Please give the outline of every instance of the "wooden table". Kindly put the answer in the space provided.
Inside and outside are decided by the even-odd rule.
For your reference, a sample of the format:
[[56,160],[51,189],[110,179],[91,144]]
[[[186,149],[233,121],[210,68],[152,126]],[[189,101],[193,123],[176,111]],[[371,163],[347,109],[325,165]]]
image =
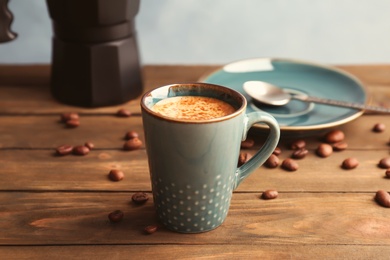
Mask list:
[[[320,136],[305,137],[310,154],[299,162],[299,169],[295,172],[261,167],[238,187],[234,193],[230,210],[226,222],[214,231],[200,234],[178,234],[161,227],[154,234],[146,235],[143,229],[149,225],[157,224],[152,199],[142,206],[133,205],[130,198],[135,192],[144,191],[151,195],[145,147],[135,151],[122,151],[126,131],[136,130],[144,140],[140,114],[139,99],[120,106],[91,109],[66,106],[53,99],[49,92],[49,66],[13,66],[1,65],[0,73],[0,259],[168,259],[205,258],[228,259],[268,258],[279,259],[388,259],[390,255],[390,209],[379,206],[373,199],[377,190],[382,189],[390,191],[390,179],[385,178],[385,170],[376,166],[380,159],[389,156],[390,120],[389,115],[367,114],[339,128],[345,132],[348,149],[341,152],[334,152],[329,158],[321,158],[315,155],[314,151],[321,141]],[[390,65],[367,65],[363,66],[338,66],[356,76],[366,85],[371,104],[390,105]],[[145,90],[171,83],[195,81],[205,73],[214,70],[218,66],[146,66],[144,70]],[[75,145],[82,144],[87,141],[93,142],[96,148],[85,156],[54,156],[56,147],[65,143]],[[77,128],[69,129],[58,121],[62,112],[79,112],[81,125]],[[361,163],[355,170],[343,170],[339,166],[346,157],[356,157]],[[119,182],[112,182],[106,176],[113,167],[125,171],[125,179]],[[122,221],[114,224],[109,222],[107,214],[116,209],[122,210],[125,215]],[[260,193],[267,189],[279,190],[279,198],[272,200],[259,199]],[[123,107],[130,110],[134,115],[126,119],[114,116],[118,109]],[[292,151],[287,149],[288,140],[284,139],[279,143],[282,150],[281,159],[289,157]],[[372,133],[372,127],[379,122],[386,124],[388,129],[381,133]],[[264,138],[255,132],[250,134],[258,146]],[[247,151],[253,152],[256,147]]]

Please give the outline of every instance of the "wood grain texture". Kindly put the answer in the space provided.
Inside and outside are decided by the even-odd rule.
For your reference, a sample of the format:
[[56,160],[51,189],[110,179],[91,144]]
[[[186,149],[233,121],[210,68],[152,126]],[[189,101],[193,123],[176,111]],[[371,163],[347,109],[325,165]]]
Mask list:
[[[59,103],[51,97],[49,83],[50,85],[50,66],[46,65],[24,65],[20,66],[0,65],[0,104],[0,114],[8,113],[27,114],[58,113],[72,111],[83,113],[110,113],[124,107],[135,113],[140,113],[139,106],[140,97],[137,98],[121,105],[101,108],[83,108],[70,106]],[[161,86],[174,83],[194,82],[198,81],[203,76],[213,72],[221,65],[187,66],[172,65],[168,66],[164,65],[150,65],[143,68],[144,90],[149,90]],[[360,80],[367,90],[370,105],[389,105],[386,101],[390,94],[388,86],[390,81],[390,74],[386,65],[377,65],[363,66],[356,65],[352,66],[336,66],[339,68],[346,71]]]
[[[70,155],[58,157],[53,155],[53,150],[0,150],[0,164],[2,165],[0,190],[7,191],[27,190],[52,191],[64,190],[65,191],[151,191],[148,166],[145,149],[136,151],[104,150],[94,150],[85,156]],[[377,165],[380,159],[388,156],[388,151],[373,150],[368,153],[361,150],[347,151],[335,153],[327,158],[319,158],[311,149],[309,155],[305,158],[297,161],[300,168],[294,172],[289,172],[279,167],[275,169],[269,169],[263,166],[259,168],[238,187],[237,192],[259,192],[271,188],[286,192],[373,192],[379,189],[390,190],[390,179],[385,177],[385,169],[381,169]],[[341,169],[342,160],[353,156],[358,159],[360,164],[357,168],[350,170]],[[106,177],[111,169],[121,169],[125,174],[125,178],[119,182],[112,182]],[[290,156],[291,151],[285,151],[280,156],[281,160]]]
[[[131,201],[131,193],[93,193],[52,192],[48,193],[14,192],[10,193],[0,192],[2,212],[0,245],[81,245],[120,244],[125,245],[148,244],[168,244],[185,245],[258,244],[277,245],[281,244],[334,245],[365,245],[374,243],[379,246],[390,245],[390,223],[387,218],[389,210],[376,204],[373,199],[374,193],[280,193],[278,198],[273,200],[261,200],[258,193],[234,193],[228,216],[225,222],[214,231],[197,234],[182,234],[173,232],[161,227],[153,235],[146,235],[143,230],[148,225],[157,224],[151,198],[145,205],[134,205]],[[108,213],[117,209],[124,211],[124,219],[118,223],[110,223],[107,217]]]
[[390,248],[386,245],[368,245],[361,247],[357,247],[353,245],[295,245],[285,244],[271,245],[267,244],[243,245],[230,244],[228,245],[111,245],[89,246],[84,245],[74,246],[41,246],[37,247],[25,246],[4,246],[0,247],[0,255],[7,259],[16,259],[20,260],[29,259],[42,259],[42,254],[48,259],[98,259],[127,260],[130,258],[135,260],[154,259],[182,259],[186,260],[191,259],[218,259],[222,260],[251,259],[348,259],[387,259],[383,256],[390,255]]
[[[131,201],[132,194],[142,190],[152,196],[145,145],[135,151],[122,150],[125,132],[132,130],[137,131],[144,142],[142,123],[138,98],[122,105],[91,109],[68,106],[57,102],[50,95],[50,67],[46,65],[30,65],[22,66],[0,65],[0,259],[41,259],[45,258],[64,259],[196,259],[258,259],[388,259],[390,251],[390,235],[389,209],[379,206],[373,199],[376,191],[380,189],[390,191],[390,178],[385,178],[385,170],[377,166],[379,159],[390,156],[390,116],[370,113],[339,127],[346,134],[347,150],[333,153],[330,157],[320,158],[314,152],[322,141],[322,137],[329,129],[303,137],[299,134],[284,134],[279,144],[282,151],[281,160],[290,157],[292,152],[288,148],[291,141],[304,138],[310,151],[306,158],[297,161],[300,167],[296,172],[260,167],[242,183],[234,193],[228,217],[222,226],[211,232],[193,235],[173,233],[162,227],[151,236],[142,232],[145,226],[158,223],[154,211],[152,197],[144,206],[136,206]],[[370,104],[390,106],[390,65],[379,65],[346,65],[338,67],[356,76],[366,87]],[[145,91],[166,84],[197,81],[200,77],[217,69],[218,65],[199,66],[160,65],[143,67]],[[92,141],[96,147],[86,156],[54,156],[55,147],[64,144],[78,145]],[[62,112],[79,112],[81,125],[73,130],[58,122]],[[253,154],[265,140],[264,131],[256,128],[251,130],[249,137],[255,139],[255,147],[241,151]],[[116,208],[125,212],[124,221],[114,224],[109,222],[107,215]],[[356,169],[344,170],[339,166],[348,156],[357,158],[360,164]],[[111,182],[107,176],[110,169],[122,169],[126,177],[120,182]],[[279,190],[279,198],[267,201],[258,198],[265,189]],[[128,108],[134,115],[128,118],[120,118],[114,115],[119,108]],[[378,122],[384,123],[388,128],[382,133],[374,133],[371,128]]]

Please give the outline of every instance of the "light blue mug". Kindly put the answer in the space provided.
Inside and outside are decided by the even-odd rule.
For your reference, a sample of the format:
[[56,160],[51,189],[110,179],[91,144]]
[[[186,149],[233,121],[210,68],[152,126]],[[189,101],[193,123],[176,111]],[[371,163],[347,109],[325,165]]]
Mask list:
[[[161,87],[146,93],[141,100],[141,105],[145,138],[154,202],[158,218],[164,226],[171,230],[183,233],[196,233],[208,231],[214,229],[223,223],[227,215],[233,191],[237,186],[257,168],[264,163],[273,152],[279,141],[280,133],[278,124],[272,116],[264,112],[254,112],[246,114],[247,101],[243,95],[236,91],[226,87],[205,83],[194,83],[190,84],[174,84]],[[175,96],[203,96],[217,98],[230,104],[235,108],[235,112],[226,116],[203,121],[180,120],[167,117],[150,110],[160,100]],[[241,141],[245,140],[247,133],[251,126],[258,123],[263,123],[269,126],[270,130],[266,141],[259,151],[247,162],[241,166],[237,168]]]

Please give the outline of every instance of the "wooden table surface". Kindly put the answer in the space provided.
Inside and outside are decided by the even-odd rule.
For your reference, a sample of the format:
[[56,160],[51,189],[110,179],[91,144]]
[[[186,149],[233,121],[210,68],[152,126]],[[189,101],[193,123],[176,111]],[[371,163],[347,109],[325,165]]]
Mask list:
[[[131,203],[131,195],[142,190],[152,196],[145,147],[135,151],[122,151],[126,131],[135,130],[144,142],[139,99],[120,106],[90,109],[67,106],[59,103],[51,97],[49,90],[50,67],[46,65],[17,66],[1,65],[0,73],[0,259],[175,259],[198,258],[233,259],[310,259],[390,259],[390,209],[379,206],[373,199],[377,190],[382,189],[390,191],[390,179],[385,178],[385,170],[377,166],[380,159],[389,156],[390,116],[368,113],[353,121],[337,128],[345,132],[348,149],[341,152],[334,152],[329,158],[321,158],[315,155],[315,149],[321,142],[321,135],[305,137],[310,154],[299,162],[299,169],[294,172],[288,172],[280,168],[272,169],[261,167],[240,185],[233,195],[231,207],[225,223],[214,231],[198,234],[178,234],[161,227],[154,234],[148,235],[144,233],[145,226],[157,224],[152,198],[144,205],[138,206]],[[358,77],[366,87],[372,105],[390,105],[390,65],[350,66],[337,66]],[[146,90],[170,83],[193,82],[206,73],[214,70],[218,66],[146,66],[143,71]],[[63,144],[81,145],[87,141],[93,142],[96,148],[85,156],[54,156],[56,147]],[[69,129],[59,122],[60,114],[66,112],[79,112],[81,125],[77,128]],[[112,168],[122,169],[126,175],[123,181],[111,182],[106,176]],[[360,164],[355,170],[343,170],[340,166],[341,162],[348,157],[358,158]],[[110,212],[119,209],[124,212],[124,219],[118,223],[110,223],[107,217]],[[262,192],[268,189],[275,189],[280,192],[278,198],[273,200],[258,199]],[[292,151],[287,148],[290,139],[282,138],[279,145],[282,149],[281,159],[290,157]],[[134,114],[128,118],[121,118],[114,115],[120,107],[128,109]],[[380,121],[389,127],[382,133],[374,133],[371,128]],[[256,142],[255,148],[247,150],[252,153],[264,139],[254,130],[250,135]]]

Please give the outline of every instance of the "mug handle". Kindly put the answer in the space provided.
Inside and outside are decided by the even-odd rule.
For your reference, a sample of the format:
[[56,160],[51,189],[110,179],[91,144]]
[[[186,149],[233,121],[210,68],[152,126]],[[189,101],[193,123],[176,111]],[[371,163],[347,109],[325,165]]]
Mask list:
[[256,123],[266,123],[269,127],[270,131],[266,140],[263,146],[256,153],[252,158],[241,166],[237,168],[235,176],[235,183],[233,189],[236,189],[241,182],[249,176],[252,172],[263,164],[269,157],[275,149],[279,141],[280,137],[280,129],[278,124],[274,117],[266,113],[262,112],[253,112],[246,115],[244,119],[244,130],[243,134],[242,141],[244,141],[250,128]]

